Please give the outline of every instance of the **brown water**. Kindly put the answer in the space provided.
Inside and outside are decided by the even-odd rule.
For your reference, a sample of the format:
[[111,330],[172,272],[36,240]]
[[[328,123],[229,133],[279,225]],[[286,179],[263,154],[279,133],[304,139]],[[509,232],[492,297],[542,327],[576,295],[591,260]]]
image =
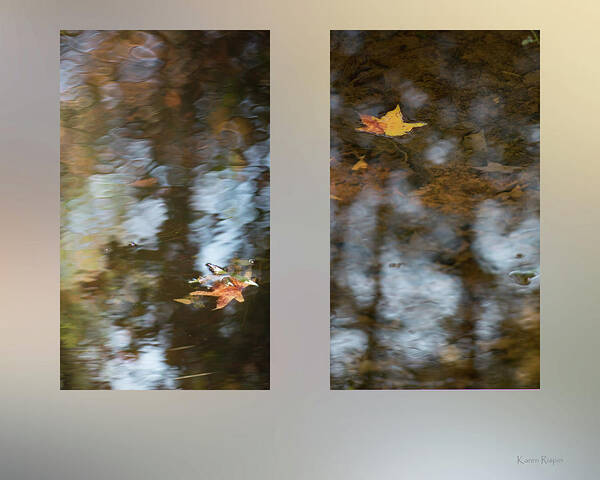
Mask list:
[[[336,389],[453,388],[539,388],[539,129],[539,33],[530,31],[414,32],[373,31],[369,32],[331,32],[331,382]],[[398,104],[406,121],[428,123],[404,136],[392,138],[358,131],[360,113],[380,117]]]
[[[266,389],[269,384],[269,32],[120,31],[66,31],[61,37],[61,389]],[[242,270],[259,285],[243,288],[244,303],[233,300],[224,308],[215,311],[216,297],[188,295],[199,287],[187,282],[207,273],[206,262]]]

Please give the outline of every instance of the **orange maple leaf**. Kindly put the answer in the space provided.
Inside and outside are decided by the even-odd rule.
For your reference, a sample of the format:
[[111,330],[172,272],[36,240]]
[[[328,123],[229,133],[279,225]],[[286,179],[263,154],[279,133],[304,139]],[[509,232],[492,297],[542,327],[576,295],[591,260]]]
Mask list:
[[395,136],[400,136],[409,133],[413,128],[425,126],[427,124],[422,122],[410,123],[404,122],[402,113],[398,104],[395,109],[388,112],[380,118],[367,115],[359,115],[364,126],[356,129],[357,130],[378,135]]
[[384,124],[377,118],[373,116],[367,115],[360,115],[360,119],[365,126],[363,127],[357,128],[358,131],[362,131],[381,135],[385,134]]
[[190,295],[211,296],[218,297],[215,310],[224,308],[226,306],[234,299],[240,302],[244,302],[244,298],[241,291],[246,287],[250,285],[256,286],[256,283],[250,280],[240,281],[232,277],[223,282],[219,283],[209,291],[202,290],[191,292]]

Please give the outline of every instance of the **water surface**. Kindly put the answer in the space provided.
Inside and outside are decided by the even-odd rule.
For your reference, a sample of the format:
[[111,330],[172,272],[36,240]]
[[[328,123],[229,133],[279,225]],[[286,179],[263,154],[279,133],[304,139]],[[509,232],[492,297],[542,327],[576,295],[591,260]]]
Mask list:
[[[66,31],[61,33],[60,116],[61,120],[61,389],[266,389],[269,382],[269,32],[185,31]],[[189,293],[200,288],[187,282],[208,273],[207,262],[248,274],[259,285],[243,288],[244,303],[233,300],[223,309],[215,310],[216,297],[200,296],[185,304],[175,299],[191,300]]]
[[[457,388],[539,388],[539,288],[540,284],[539,231],[539,33],[527,31],[450,31],[446,32],[336,31],[331,34],[331,382],[334,389]],[[403,136],[391,137],[360,132],[360,114],[379,117],[399,105],[406,121],[428,123]]]

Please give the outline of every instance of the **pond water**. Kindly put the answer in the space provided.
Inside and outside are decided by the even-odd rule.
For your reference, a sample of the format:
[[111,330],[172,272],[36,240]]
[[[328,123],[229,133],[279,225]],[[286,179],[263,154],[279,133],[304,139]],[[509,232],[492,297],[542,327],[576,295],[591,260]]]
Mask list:
[[[336,389],[456,388],[539,388],[539,296],[540,292],[539,219],[539,33],[530,31],[335,31],[331,36],[331,386]],[[362,132],[360,115],[379,117],[399,105],[405,121],[427,123],[400,137]]]
[[[61,123],[61,389],[268,389],[269,381],[269,34],[261,31],[65,31],[61,33],[60,103]],[[224,289],[237,290],[223,308],[215,309],[221,298],[214,295],[215,285],[188,283],[209,274],[206,262],[239,274],[240,281],[223,275],[215,282]],[[190,295],[195,290],[209,294]]]

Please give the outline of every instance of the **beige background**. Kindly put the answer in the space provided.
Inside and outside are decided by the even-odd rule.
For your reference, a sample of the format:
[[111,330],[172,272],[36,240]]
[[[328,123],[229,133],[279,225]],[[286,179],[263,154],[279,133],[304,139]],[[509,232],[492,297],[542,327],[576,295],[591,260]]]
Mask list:
[[[598,252],[599,161],[598,24],[600,9],[591,1],[371,1],[277,0],[160,1],[2,1],[0,9],[1,160],[0,165],[1,266],[0,479],[43,479],[402,479],[407,478],[600,479],[600,433],[598,364],[600,259]],[[59,249],[58,156],[58,28],[158,28],[180,29],[271,29],[272,248],[271,391],[60,392],[58,386]],[[329,29],[542,29],[542,389],[538,391],[395,391],[329,392],[328,203],[329,109],[329,33]],[[562,465],[517,465],[517,456],[564,458]]]

